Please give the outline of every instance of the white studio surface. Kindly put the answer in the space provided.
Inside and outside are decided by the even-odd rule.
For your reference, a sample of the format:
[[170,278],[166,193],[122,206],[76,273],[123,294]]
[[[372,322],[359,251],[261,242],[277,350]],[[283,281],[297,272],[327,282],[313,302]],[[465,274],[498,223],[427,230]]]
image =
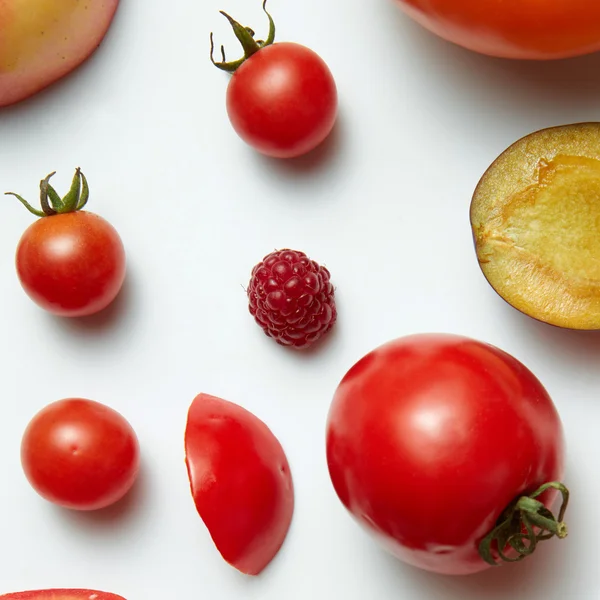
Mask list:
[[[0,229],[0,294],[2,299],[0,457],[0,592],[56,587],[94,588],[123,595],[129,600],[177,600],[187,598],[279,600],[494,600],[503,598],[537,600],[596,600],[600,595],[595,518],[599,494],[600,335],[557,330],[522,315],[503,302],[485,281],[476,262],[468,219],[469,199],[480,176],[497,154],[520,137],[543,127],[599,118],[600,55],[552,63],[519,63],[482,57],[434,38],[404,16],[391,0],[332,2],[270,0],[269,9],[277,24],[277,39],[300,42],[319,52],[334,73],[339,92],[340,116],[332,137],[312,155],[288,162],[264,158],[247,147],[232,130],[225,111],[226,76],[208,60],[210,30],[234,57],[240,49],[219,9],[262,32],[267,26],[259,1],[220,0],[165,2],[123,0],[101,49],[72,75],[31,99],[0,111],[0,191],[15,190],[34,201],[39,180],[55,169],[54,186],[66,191],[76,166],[83,168],[92,189],[88,208],[111,221],[125,241],[129,278],[122,296],[105,314],[81,322],[49,317],[25,296],[14,273],[14,252],[21,233],[34,218],[13,198],[4,199]],[[495,344],[524,362],[544,383],[558,407],[565,429],[568,453],[566,482],[572,490],[567,540],[547,542],[527,561],[465,578],[441,577],[408,567],[387,556],[348,516],[331,487],[325,460],[325,419],[336,383],[356,360],[379,344],[405,334],[431,331],[456,332]],[[294,520],[283,549],[259,578],[243,577],[221,559],[192,503],[184,461],[183,435],[189,403],[202,390],[241,404],[265,421],[284,444],[297,490]],[[19,461],[20,436],[31,417],[50,401],[73,396],[87,397],[115,407],[132,423],[140,439],[144,470],[128,500],[100,513],[83,514],[61,510],[40,499],[24,478]],[[339,312],[338,324],[319,350],[299,355],[267,339],[249,315],[244,290],[254,263],[281,246],[302,250],[331,270]]]

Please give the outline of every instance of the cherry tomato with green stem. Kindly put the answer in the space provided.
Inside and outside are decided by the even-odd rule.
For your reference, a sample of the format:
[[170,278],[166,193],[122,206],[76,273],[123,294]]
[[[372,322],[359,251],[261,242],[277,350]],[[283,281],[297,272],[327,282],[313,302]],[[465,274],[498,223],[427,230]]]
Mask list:
[[83,173],[77,168],[69,191],[62,199],[49,182],[54,173],[50,174],[40,182],[40,196],[41,210],[35,208],[22,197],[12,192],[6,192],[18,198],[27,209],[39,219],[29,226],[22,235],[16,251],[16,269],[19,280],[24,290],[35,303],[52,314],[67,317],[78,317],[92,315],[102,310],[112,303],[121,289],[126,274],[126,262],[124,246],[116,229],[107,221],[98,215],[84,210],[89,197],[89,186]]
[[265,7],[266,0],[262,7],[269,19],[269,32],[266,41],[255,40],[253,30],[241,25],[226,13],[220,11],[229,21],[244,50],[244,58],[228,62],[221,45],[222,61],[216,62],[213,57],[214,45],[211,33],[211,60],[218,68],[232,74],[227,90],[226,107],[231,124],[240,138],[260,153],[277,158],[291,158],[306,154],[318,146],[328,137],[336,121],[338,105],[337,87],[330,69],[318,54],[306,46],[290,42],[275,42],[275,23]]

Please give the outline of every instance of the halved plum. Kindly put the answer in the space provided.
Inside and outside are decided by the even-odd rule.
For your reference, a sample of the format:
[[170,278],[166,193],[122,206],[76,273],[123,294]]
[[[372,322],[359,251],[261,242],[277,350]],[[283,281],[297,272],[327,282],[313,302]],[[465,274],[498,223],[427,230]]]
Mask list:
[[516,309],[533,318],[559,327],[586,330],[600,330],[600,122],[563,125],[534,132],[520,139],[503,152],[490,166],[477,185],[471,202],[470,217],[477,256],[482,272],[496,292]]
[[0,595],[0,600],[125,600],[123,597],[110,593],[86,589],[45,589],[43,590],[34,590],[11,593]]
[[189,410],[185,434],[186,463],[195,506],[222,557],[235,568],[248,575],[257,575],[271,562],[283,544],[292,520],[294,505],[294,492],[289,464],[281,444],[264,422],[241,406],[201,392],[194,400]]
[[38,92],[68,74],[86,60],[97,48],[107,33],[120,0],[95,0],[91,1],[69,0],[0,0],[0,107],[18,102]]

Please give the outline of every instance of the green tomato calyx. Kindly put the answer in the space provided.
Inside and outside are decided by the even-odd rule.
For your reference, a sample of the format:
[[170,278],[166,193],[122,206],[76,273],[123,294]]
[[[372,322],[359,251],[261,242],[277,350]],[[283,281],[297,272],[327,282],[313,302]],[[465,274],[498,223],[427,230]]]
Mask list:
[[19,195],[13,192],[6,192],[5,195],[11,195],[16,197],[27,209],[31,213],[39,217],[44,217],[78,211],[84,208],[89,198],[89,187],[86,179],[79,166],[75,172],[70,189],[62,199],[49,182],[55,172],[49,173],[40,183],[40,203],[42,210],[37,209]]
[[[567,527],[563,520],[569,499],[569,490],[560,482],[550,482],[543,485],[530,495],[520,497],[505,509],[498,521],[496,527],[480,542],[479,551],[482,558],[488,563],[495,566],[499,564],[493,554],[494,549],[502,561],[509,562],[517,562],[522,560],[533,553],[537,546],[538,542],[550,539],[555,536],[563,540],[567,535]],[[541,502],[537,498],[551,488],[560,491],[562,498],[562,503],[557,517]],[[514,557],[506,554],[506,550],[514,552]]]
[[266,0],[264,0],[262,7],[269,20],[269,30],[267,40],[254,40],[255,33],[251,28],[243,26],[226,13],[222,11],[219,12],[226,17],[231,25],[234,32],[244,51],[244,56],[238,60],[232,61],[227,61],[225,54],[224,45],[220,46],[222,60],[217,62],[214,58],[214,46],[213,33],[210,34],[210,58],[212,63],[220,69],[230,73],[234,72],[249,58],[259,50],[264,47],[273,44],[275,37],[275,25],[273,19],[266,9]]

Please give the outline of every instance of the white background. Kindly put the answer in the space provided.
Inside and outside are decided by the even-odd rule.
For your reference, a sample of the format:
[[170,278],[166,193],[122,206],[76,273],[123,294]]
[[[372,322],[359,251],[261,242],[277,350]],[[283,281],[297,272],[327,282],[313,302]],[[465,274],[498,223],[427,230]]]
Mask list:
[[[438,40],[411,22],[389,0],[297,1],[269,0],[279,39],[301,42],[319,52],[332,69],[339,89],[340,117],[332,138],[314,154],[288,163],[258,156],[238,139],[227,119],[224,101],[228,77],[208,61],[208,34],[212,28],[234,57],[239,49],[219,8],[264,34],[267,25],[258,0],[212,0],[169,2],[124,0],[101,49],[77,72],[31,100],[0,110],[0,187],[36,199],[39,179],[57,169],[53,183],[64,193],[77,165],[88,175],[92,194],[88,208],[112,221],[128,249],[128,281],[122,297],[103,315],[78,322],[49,317],[26,298],[14,274],[14,251],[21,233],[33,219],[13,197],[4,200],[0,222],[1,373],[0,382],[0,591],[59,586],[97,588],[144,600],[196,598],[276,600],[323,599],[367,600],[596,599],[600,597],[596,516],[599,496],[600,336],[562,331],[520,315],[493,293],[478,269],[467,215],[471,194],[484,169],[510,142],[540,127],[599,118],[600,56],[546,64],[515,63],[478,56]],[[568,484],[572,491],[568,540],[547,542],[526,562],[465,578],[440,577],[407,567],[386,556],[348,517],[331,488],[324,458],[324,424],[332,394],[343,373],[363,354],[391,338],[420,331],[445,331],[469,335],[495,344],[524,361],[545,384],[561,412],[568,443]],[[240,403],[266,421],[286,447],[297,491],[294,521],[282,551],[258,579],[242,576],[221,559],[193,506],[184,465],[183,435],[188,405],[201,390]],[[40,499],[24,480],[19,461],[19,440],[29,419],[48,402],[68,396],[90,397],[119,409],[137,429],[143,453],[143,473],[133,493],[122,503],[102,513],[82,514],[61,510]],[[337,293],[339,324],[318,351],[298,355],[264,337],[248,313],[244,291],[253,264],[272,249],[285,246],[301,249],[330,268]]]

